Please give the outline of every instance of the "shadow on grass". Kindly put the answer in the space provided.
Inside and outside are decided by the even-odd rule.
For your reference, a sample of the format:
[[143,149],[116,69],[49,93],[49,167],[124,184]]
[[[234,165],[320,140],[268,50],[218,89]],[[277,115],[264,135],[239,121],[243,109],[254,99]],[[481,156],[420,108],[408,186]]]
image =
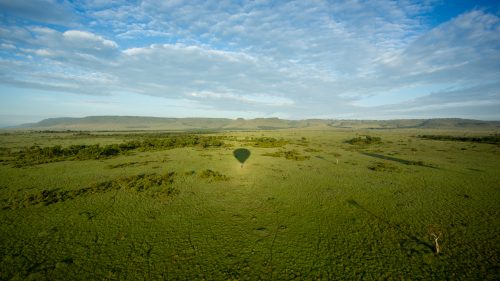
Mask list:
[[251,153],[250,150],[243,148],[238,148],[233,151],[233,156],[240,162],[242,169],[243,167],[243,165],[248,158],[249,158]]
[[434,246],[429,243],[423,240],[412,234],[405,231],[397,224],[392,223],[389,221],[377,215],[371,211],[367,209],[356,201],[352,199],[350,199],[346,202],[353,206],[363,211],[372,217],[381,222],[400,233],[407,237],[409,239],[415,242],[416,244],[421,245],[427,248],[432,252],[434,251]]
[[316,155],[318,156],[314,156],[317,158],[323,160],[332,164],[337,164],[338,166],[338,160],[334,161],[329,160],[323,157],[324,156]]
[[426,164],[421,161],[415,161],[407,160],[399,158],[388,156],[380,154],[371,153],[367,152],[361,152],[361,154],[372,157],[380,159],[392,161],[407,165],[413,165],[420,166],[424,167],[437,169],[436,167]]

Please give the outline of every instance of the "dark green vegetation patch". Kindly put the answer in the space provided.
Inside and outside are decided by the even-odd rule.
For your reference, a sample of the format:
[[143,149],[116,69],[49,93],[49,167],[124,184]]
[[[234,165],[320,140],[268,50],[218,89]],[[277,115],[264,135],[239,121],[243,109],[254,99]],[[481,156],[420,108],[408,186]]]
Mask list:
[[393,164],[385,162],[377,162],[367,167],[370,168],[368,169],[375,171],[381,171],[396,172],[402,170]]
[[211,182],[212,181],[228,181],[229,179],[230,178],[216,171],[211,170],[209,169],[205,169],[199,173],[199,177],[203,179],[205,179]]
[[278,157],[284,157],[285,159],[292,160],[301,161],[305,160],[310,159],[310,156],[308,155],[303,155],[297,150],[282,150],[275,152],[271,152],[262,154],[263,156]]
[[483,136],[462,136],[440,135],[420,135],[417,137],[424,139],[434,140],[449,141],[472,142],[483,143],[496,144],[500,144],[500,135],[496,134],[495,135]]
[[60,145],[48,147],[33,146],[24,148],[17,152],[7,154],[7,156],[12,156],[11,160],[16,167],[20,167],[67,160],[83,160],[108,158],[126,154],[132,151],[140,151],[138,152],[164,150],[176,148],[189,147],[199,147],[203,148],[214,147],[220,147],[224,145],[223,140],[219,137],[192,135],[168,135],[161,138],[147,138],[143,140],[134,140],[119,144],[113,144],[102,146],[98,144],[90,145],[73,145],[64,148]]
[[88,187],[74,190],[61,190],[53,189],[49,190],[45,189],[36,193],[27,193],[14,195],[8,200],[3,200],[2,209],[13,209],[32,206],[40,204],[45,206],[57,203],[75,199],[81,196],[85,196],[119,190],[123,190],[129,192],[147,192],[156,189],[150,194],[154,197],[161,197],[163,198],[179,194],[179,190],[173,187],[175,173],[171,172],[163,175],[155,174],[143,174],[119,178],[94,184]]
[[356,137],[346,141],[348,143],[352,145],[362,145],[379,144],[382,142],[380,137],[375,137],[367,135],[366,136],[362,136]]
[[282,138],[278,139],[271,137],[250,137],[252,138],[247,138],[243,141],[249,145],[254,147],[267,148],[281,147],[289,143],[290,142],[283,139]]

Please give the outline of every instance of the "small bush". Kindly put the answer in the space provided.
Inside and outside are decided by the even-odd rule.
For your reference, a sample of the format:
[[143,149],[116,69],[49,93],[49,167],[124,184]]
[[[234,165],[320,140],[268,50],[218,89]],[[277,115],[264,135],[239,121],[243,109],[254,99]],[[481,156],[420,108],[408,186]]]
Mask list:
[[291,150],[289,151],[285,151],[284,153],[284,157],[287,159],[291,160],[302,161],[310,158],[310,156],[302,155],[297,151],[295,150]]
[[184,175],[189,176],[194,175],[196,172],[193,170],[188,171],[184,172]]
[[276,151],[278,152],[274,152],[270,153],[272,152],[262,154],[263,156],[276,157],[282,157],[283,155],[284,154],[280,151]]
[[303,137],[301,137],[296,144],[302,146],[309,146],[309,140],[308,142],[307,138]]
[[336,152],[331,152],[333,153],[328,153],[331,155],[335,157],[341,157],[341,154]]
[[405,164],[409,165],[424,166],[431,166],[426,164],[422,161],[410,161],[412,160],[406,162],[408,163]]

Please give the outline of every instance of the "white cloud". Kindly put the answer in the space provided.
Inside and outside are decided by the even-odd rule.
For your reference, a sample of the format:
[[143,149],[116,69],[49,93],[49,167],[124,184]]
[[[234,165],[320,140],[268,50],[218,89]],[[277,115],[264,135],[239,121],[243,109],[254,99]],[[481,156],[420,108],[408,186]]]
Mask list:
[[289,106],[294,104],[294,102],[287,98],[263,94],[243,95],[237,95],[233,93],[219,93],[208,91],[202,91],[200,92],[193,92],[186,94],[186,96],[198,99],[202,99],[206,98],[220,100],[227,100],[241,102],[245,104],[249,104],[269,106]]
[[68,30],[62,34],[65,40],[75,47],[82,48],[82,47],[89,48],[98,48],[96,49],[106,48],[115,49],[119,46],[113,41],[105,39],[103,37],[93,34],[89,32],[76,30]]
[[8,50],[12,50],[16,49],[16,46],[12,44],[8,43],[2,43],[1,45],[0,43],[0,48],[3,49]]
[[41,0],[17,1],[5,0],[0,0],[0,10],[23,18],[27,18],[31,20],[48,23],[57,24],[67,24],[71,22],[78,17],[72,12],[72,6],[67,1]]
[[[63,7],[78,6],[88,23],[66,29],[43,26],[0,24],[0,53],[5,63],[0,68],[0,82],[5,84],[86,94],[109,95],[126,92],[178,100],[189,99],[196,104],[206,106],[216,111],[239,110],[270,114],[274,112],[299,118],[313,116],[329,116],[334,113],[340,116],[362,115],[370,109],[362,101],[378,100],[378,105],[395,103],[402,108],[423,108],[430,103],[467,105],[470,99],[462,99],[473,92],[476,100],[487,100],[498,94],[492,86],[500,81],[500,21],[498,15],[479,10],[472,10],[433,28],[426,20],[426,13],[432,9],[432,1],[312,1],[290,1],[270,3],[266,1],[161,1],[145,0],[138,3],[123,1],[104,2],[100,0],[74,2]],[[395,112],[392,106],[372,106],[372,110]],[[404,90],[412,88],[423,92],[410,94]],[[484,87],[490,91],[474,91],[475,87]]]
[[477,83],[485,79],[494,79],[499,76],[500,55],[499,51],[500,43],[499,39],[500,29],[500,20],[497,16],[476,10],[462,15],[433,29],[415,40],[403,51],[392,59],[382,70],[390,74],[406,75],[405,78],[420,81],[433,82],[445,80],[467,83]]

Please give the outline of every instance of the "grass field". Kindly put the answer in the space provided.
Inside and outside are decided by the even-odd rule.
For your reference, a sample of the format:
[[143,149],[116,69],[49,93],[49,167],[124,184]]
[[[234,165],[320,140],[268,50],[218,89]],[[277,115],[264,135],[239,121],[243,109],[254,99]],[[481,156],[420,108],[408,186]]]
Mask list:
[[[397,129],[391,130],[360,130],[333,128],[327,130],[293,129],[266,131],[229,132],[189,135],[189,141],[179,142],[178,134],[142,133],[8,132],[0,134],[0,280],[347,280],[357,279],[376,280],[500,280],[500,147],[498,143],[486,143],[448,138],[422,138],[417,135],[438,135],[463,136],[463,131]],[[242,166],[232,153],[239,148],[246,148],[251,154]],[[72,145],[97,145],[91,152],[67,152]],[[439,242],[441,253],[437,254],[430,228],[441,235]],[[41,148],[35,153],[27,148],[35,145]],[[478,132],[476,136],[488,136],[493,132]],[[125,143],[136,143],[125,149]],[[166,145],[164,139],[174,139]]]

